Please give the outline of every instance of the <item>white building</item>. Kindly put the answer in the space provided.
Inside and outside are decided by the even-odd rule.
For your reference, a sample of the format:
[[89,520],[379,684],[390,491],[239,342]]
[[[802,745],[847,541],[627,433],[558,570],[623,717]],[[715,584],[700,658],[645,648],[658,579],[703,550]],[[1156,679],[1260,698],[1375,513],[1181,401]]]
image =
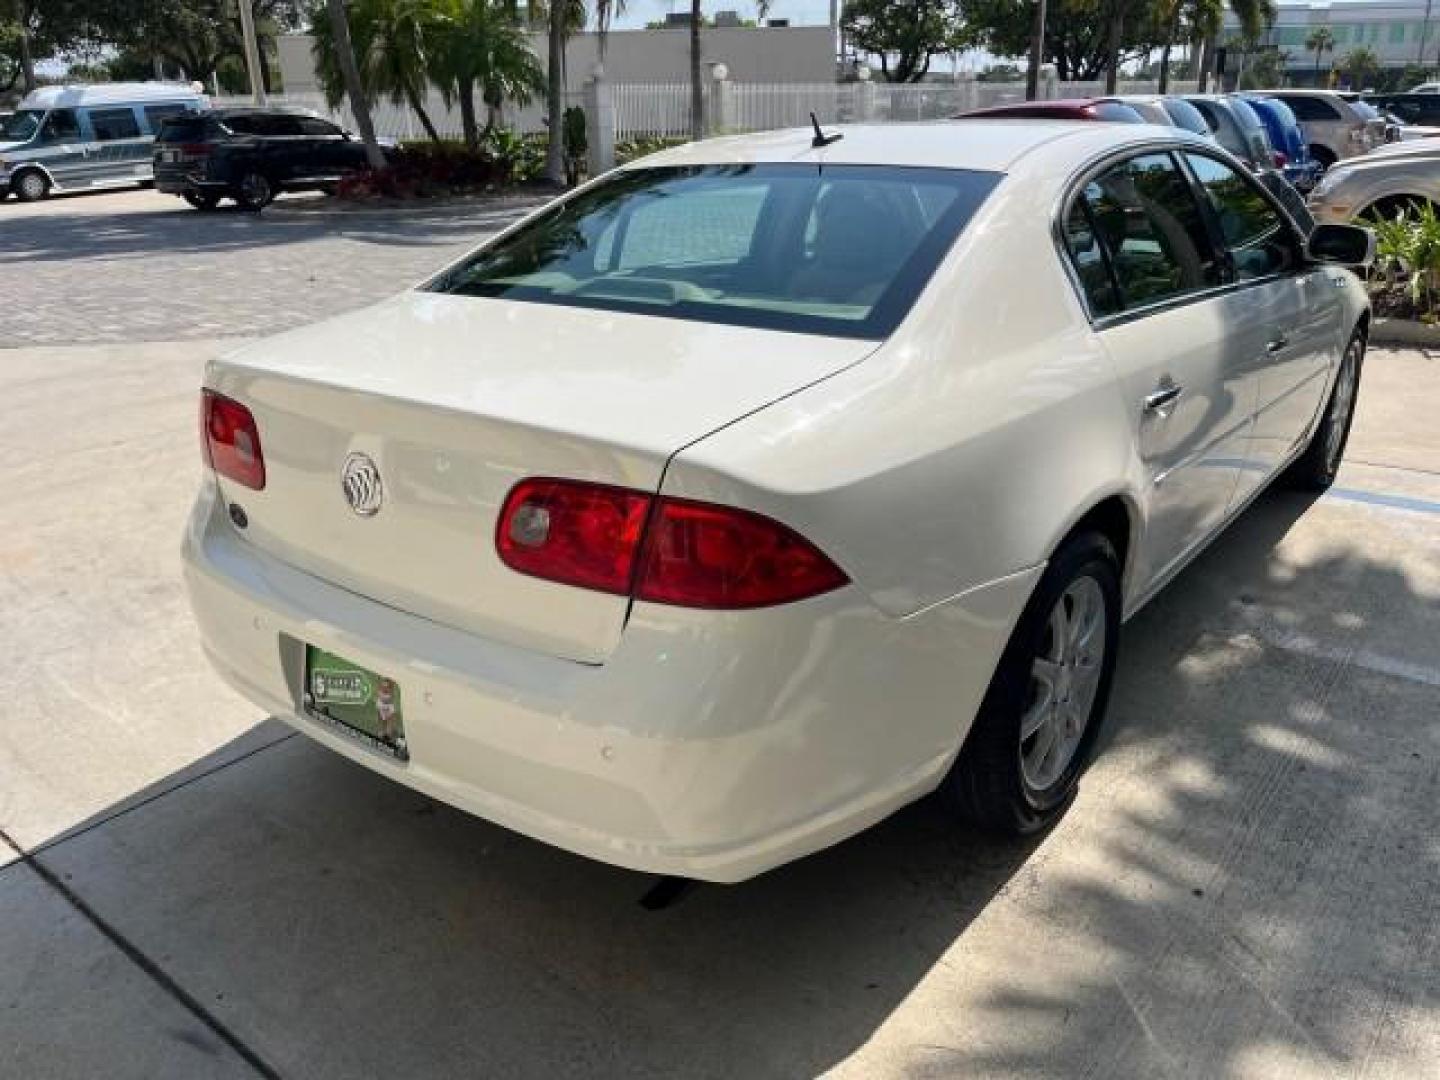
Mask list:
[[[1332,68],[1343,69],[1345,56],[1360,46],[1374,52],[1382,67],[1402,68],[1409,65],[1440,67],[1440,1],[1431,5],[1431,0],[1333,0],[1329,2],[1298,2],[1278,0],[1275,23],[1261,39],[1262,47],[1275,48],[1288,55],[1285,69],[1298,79],[1315,73],[1317,55],[1306,48],[1306,41],[1317,27],[1328,26],[1333,36],[1333,49],[1322,53],[1319,60],[1323,80]],[[1227,12],[1225,24],[1226,36],[1238,33],[1238,22]]]

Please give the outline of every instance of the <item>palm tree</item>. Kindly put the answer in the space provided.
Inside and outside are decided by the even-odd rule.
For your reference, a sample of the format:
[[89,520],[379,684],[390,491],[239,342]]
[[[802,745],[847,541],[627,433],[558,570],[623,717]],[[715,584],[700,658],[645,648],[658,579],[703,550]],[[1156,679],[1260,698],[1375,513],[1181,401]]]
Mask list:
[[378,171],[384,167],[385,161],[376,139],[368,104],[361,81],[351,41],[344,0],[327,0],[334,54],[342,76],[352,113],[360,133],[369,167]]
[[[548,49],[547,66],[547,128],[546,180],[558,187],[566,181],[563,124],[566,61],[565,57],[566,45],[571,34],[583,28],[586,21],[585,0],[549,0],[545,13]],[[625,11],[625,0],[594,0],[600,62],[604,61],[609,32],[613,15]],[[540,0],[531,0],[537,6]]]
[[525,27],[510,4],[489,0],[445,0],[444,18],[441,22],[435,61],[429,69],[430,76],[440,90],[447,107],[458,102],[465,141],[472,149],[479,147],[482,135],[476,116],[476,91],[488,106],[490,126],[500,103],[506,100],[527,104],[544,84],[544,75],[526,37]]
[[1305,41],[1306,50],[1315,54],[1315,66],[1316,84],[1319,85],[1323,52],[1333,51],[1335,41],[1333,31],[1327,26],[1319,26],[1310,32]]
[[1193,39],[1201,42],[1201,59],[1198,70],[1198,91],[1202,93],[1208,89],[1210,70],[1216,54],[1216,42],[1223,20],[1223,9],[1227,5],[1239,21],[1242,36],[1258,38],[1274,20],[1276,12],[1274,0],[1186,0],[1187,16]]
[[[355,0],[348,18],[362,89],[370,104],[383,95],[394,105],[406,104],[414,113],[433,142],[441,139],[424,105],[434,48],[442,36],[443,11],[437,0]],[[334,108],[343,98],[346,92],[335,49],[329,20],[316,20],[312,47],[321,86],[328,103]]]
[[[702,75],[701,31],[703,19],[701,0],[691,0],[690,37],[691,125],[691,137],[696,140],[703,139],[706,133],[705,112],[705,93]],[[763,23],[772,5],[770,0],[756,0],[757,22]]]
[[1375,52],[1367,47],[1357,47],[1349,52],[1343,60],[1343,66],[1350,76],[1353,90],[1362,90],[1369,77],[1379,69],[1379,59]]

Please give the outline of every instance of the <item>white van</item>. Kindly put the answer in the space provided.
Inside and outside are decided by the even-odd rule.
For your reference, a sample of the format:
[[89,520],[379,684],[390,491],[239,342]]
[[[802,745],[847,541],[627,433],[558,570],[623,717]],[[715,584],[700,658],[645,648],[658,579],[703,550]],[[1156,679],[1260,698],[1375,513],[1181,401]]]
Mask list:
[[153,179],[151,143],[164,120],[175,115],[209,110],[209,98],[192,85],[152,82],[43,87],[26,96],[13,114],[0,122],[0,198],[11,192],[24,201],[40,200],[52,191],[73,191],[149,182]]

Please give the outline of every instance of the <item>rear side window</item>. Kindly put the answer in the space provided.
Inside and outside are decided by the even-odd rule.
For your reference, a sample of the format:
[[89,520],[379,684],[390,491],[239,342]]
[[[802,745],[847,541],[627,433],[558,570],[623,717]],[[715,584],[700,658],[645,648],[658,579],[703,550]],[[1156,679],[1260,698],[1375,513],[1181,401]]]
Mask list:
[[1182,99],[1168,97],[1161,100],[1161,104],[1175,126],[1206,136],[1211,135],[1211,129],[1205,118],[1194,105]]
[[1112,314],[1120,310],[1121,304],[1107,256],[1096,232],[1086,199],[1082,197],[1074,201],[1066,218],[1064,231],[1066,247],[1092,314],[1099,316]]
[[144,106],[143,111],[150,129],[153,133],[158,133],[166,120],[178,116],[183,116],[189,111],[186,105],[178,103],[165,103],[167,104],[150,105]]
[[1137,110],[1130,106],[1119,102],[1106,101],[1097,103],[1092,108],[1097,119],[1104,121],[1132,123],[1145,123],[1144,119]]
[[1335,121],[1341,119],[1340,114],[1331,103],[1319,98],[1297,95],[1297,96],[1281,98],[1291,109],[1299,121]]
[[297,118],[300,130],[305,136],[313,138],[335,138],[343,135],[343,130],[331,123],[322,119],[314,117],[301,116]]
[[1204,155],[1187,154],[1186,159],[1207,197],[1219,222],[1224,244],[1239,282],[1286,273],[1293,265],[1297,255],[1291,233],[1280,214],[1252,183],[1224,163]]
[[157,133],[157,141],[164,143],[177,143],[200,142],[214,134],[211,123],[207,118],[188,114],[167,119]]
[[96,109],[90,110],[89,117],[96,141],[110,141],[140,137],[141,132],[133,110],[127,107],[122,108]]
[[[1187,179],[1170,154],[1145,154],[1112,167],[1086,184],[1079,194],[1108,260],[1122,308],[1131,309],[1162,302],[1219,285],[1223,281],[1221,265],[1211,245],[1200,207],[1193,196]],[[1092,307],[1098,314],[1105,303],[1103,295],[1091,298]]]
[[999,180],[997,173],[947,169],[777,163],[773,164],[642,168],[620,171],[467,258],[427,286],[433,291],[857,338],[882,339],[900,322],[962,229]]

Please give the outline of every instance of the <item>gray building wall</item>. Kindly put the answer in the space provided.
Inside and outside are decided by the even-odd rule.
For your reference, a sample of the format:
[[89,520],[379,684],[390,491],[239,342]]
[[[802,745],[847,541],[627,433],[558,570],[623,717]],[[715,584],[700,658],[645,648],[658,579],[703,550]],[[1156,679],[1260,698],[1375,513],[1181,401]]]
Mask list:
[[[704,63],[724,62],[734,81],[750,83],[826,83],[835,81],[836,40],[828,25],[775,28],[704,28],[701,37]],[[689,29],[612,31],[608,36],[605,70],[610,81],[617,83],[681,83],[689,80]],[[279,61],[285,92],[298,94],[318,91],[309,35],[285,35],[277,40]],[[589,32],[576,35],[568,43],[566,58],[567,89],[578,94],[599,60],[598,36]],[[546,44],[544,33],[531,34],[532,47],[544,63]]]

